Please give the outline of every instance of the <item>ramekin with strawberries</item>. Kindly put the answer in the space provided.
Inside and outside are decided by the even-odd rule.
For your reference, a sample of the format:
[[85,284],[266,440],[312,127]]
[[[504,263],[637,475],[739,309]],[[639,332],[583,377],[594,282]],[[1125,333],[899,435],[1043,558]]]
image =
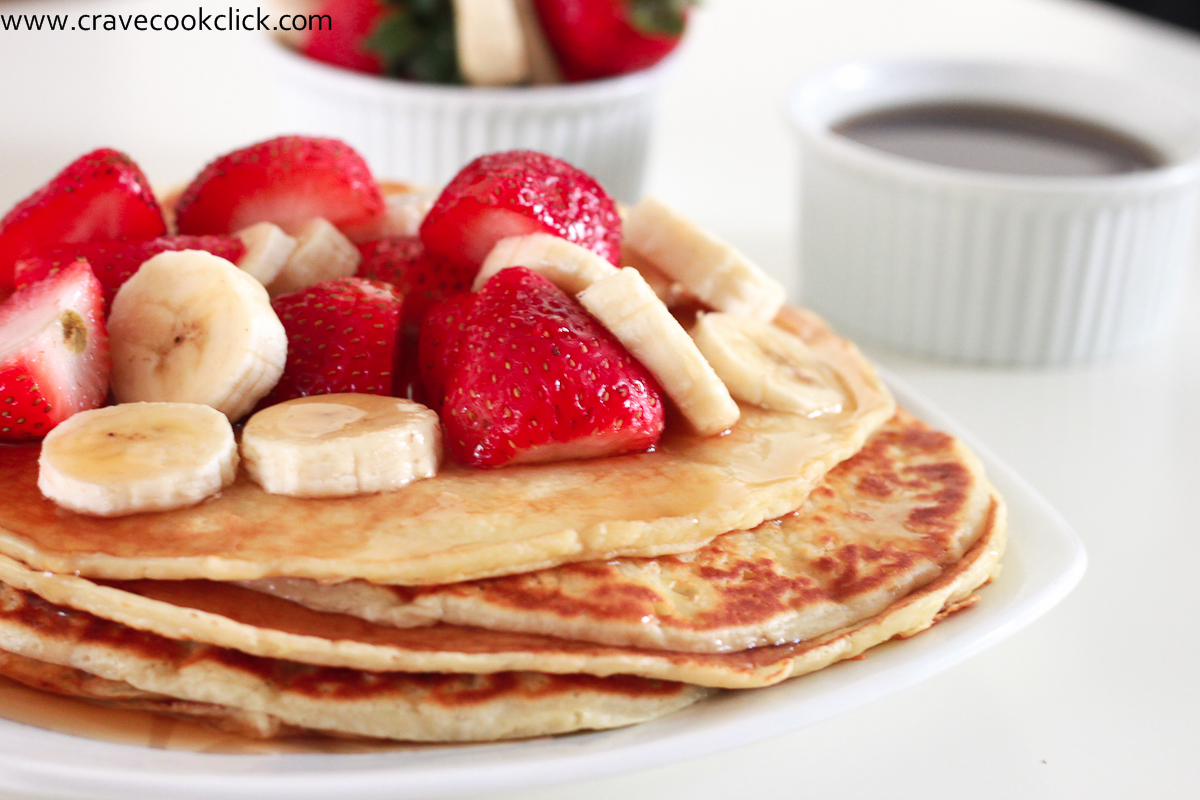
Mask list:
[[613,196],[632,203],[640,194],[657,93],[664,77],[662,61],[679,45],[693,0],[277,0],[283,12],[301,14],[305,31],[289,31],[271,50],[277,73],[281,128],[343,139],[356,147],[380,175],[401,175],[419,184],[442,185],[470,160],[485,153],[513,149],[539,150],[563,159],[594,175]]

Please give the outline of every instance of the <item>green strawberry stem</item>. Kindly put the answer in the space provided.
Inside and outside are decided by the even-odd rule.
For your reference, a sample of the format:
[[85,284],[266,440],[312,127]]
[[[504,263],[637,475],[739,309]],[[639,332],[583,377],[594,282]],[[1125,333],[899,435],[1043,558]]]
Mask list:
[[454,18],[451,0],[385,0],[389,9],[381,18],[364,44],[367,49],[377,54],[383,62],[387,74],[399,78],[432,83],[463,83],[457,60],[454,27]]
[[698,5],[698,0],[628,0],[628,18],[630,23],[641,32],[649,35],[678,36],[682,34],[686,23],[687,10],[693,6]]

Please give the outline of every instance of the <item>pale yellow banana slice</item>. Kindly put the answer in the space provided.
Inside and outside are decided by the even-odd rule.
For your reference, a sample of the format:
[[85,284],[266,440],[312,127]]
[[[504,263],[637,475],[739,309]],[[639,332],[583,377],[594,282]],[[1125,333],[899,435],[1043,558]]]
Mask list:
[[695,343],[734,397],[740,400],[771,409],[811,416],[842,411],[845,398],[832,369],[818,358],[801,339],[768,323],[722,313],[702,314],[691,331]]
[[230,485],[237,474],[238,452],[231,424],[225,416],[207,405],[180,403],[129,403],[77,413],[55,428],[44,440],[40,452],[38,486],[42,493],[61,506],[83,514],[113,516],[178,508],[194,504]]
[[727,389],[686,332],[636,270],[627,266],[611,276],[597,281],[578,295],[579,300],[654,376],[697,431],[703,435],[714,435],[733,427],[740,415],[740,410]]
[[247,249],[236,265],[254,277],[265,286],[270,284],[278,277],[297,246],[297,240],[272,223],[268,222],[260,222],[235,233]]
[[497,242],[488,255],[475,279],[472,290],[477,291],[495,274],[508,267],[523,266],[543,275],[558,287],[571,294],[577,294],[598,280],[617,273],[618,269],[601,256],[561,237],[544,233],[536,233],[527,235],[508,237]]
[[296,237],[296,246],[275,279],[266,286],[272,297],[306,288],[324,280],[354,276],[361,259],[361,254],[352,242],[332,224],[323,218],[316,218],[307,222]]
[[260,410],[245,424],[241,446],[246,471],[252,479],[270,493],[304,497],[334,497],[393,490],[415,480],[435,475],[442,460],[442,435],[437,413],[410,400],[367,394],[333,394],[298,398]]
[[266,291],[258,281],[226,260],[202,251],[164,252],[146,261],[117,291],[108,322],[112,357],[111,388],[118,402],[152,401],[198,403],[211,406],[235,421],[248,412],[279,380],[286,360],[287,336],[271,305]]
[[456,47],[460,69],[469,84],[481,86],[500,86],[523,82],[530,77],[530,66],[519,14],[513,0],[453,0]]
[[524,40],[526,53],[529,61],[529,69],[531,82],[536,85],[554,84],[563,82],[563,76],[556,57],[543,29],[534,0],[514,0]]
[[785,288],[735,249],[654,197],[645,197],[631,209],[624,227],[625,245],[682,285],[704,303],[719,311],[770,321],[782,307],[786,294]]

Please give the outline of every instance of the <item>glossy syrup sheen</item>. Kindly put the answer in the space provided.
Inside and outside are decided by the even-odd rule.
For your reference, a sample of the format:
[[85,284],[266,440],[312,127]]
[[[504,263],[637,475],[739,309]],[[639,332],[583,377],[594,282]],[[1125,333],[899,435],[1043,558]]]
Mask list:
[[835,132],[862,144],[890,154],[947,167],[1002,174],[1047,177],[1078,177],[1122,174],[1158,168],[1167,162],[1162,152],[1131,135],[1094,122],[1054,113],[1013,106],[957,102],[900,106],[876,111],[846,119],[834,127]]

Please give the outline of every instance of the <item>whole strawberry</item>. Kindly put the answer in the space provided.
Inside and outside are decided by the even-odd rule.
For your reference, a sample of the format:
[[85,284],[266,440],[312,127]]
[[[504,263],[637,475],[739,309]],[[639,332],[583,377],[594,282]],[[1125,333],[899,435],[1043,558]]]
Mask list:
[[535,233],[551,233],[589,249],[616,265],[620,257],[621,223],[614,201],[591,176],[561,160],[542,153],[520,150],[483,155],[465,166],[444,189],[420,226],[420,237],[427,251],[472,278],[496,242],[505,237]]
[[[432,366],[432,383],[446,387],[442,413],[448,451],[461,463],[479,467],[611,456],[644,451],[656,444],[665,424],[661,389],[647,371],[579,304],[545,278],[524,267],[501,270],[468,302],[455,297],[429,311],[430,320],[444,314],[449,323],[427,326],[421,336],[438,336],[442,345],[423,348]],[[456,327],[465,333],[461,338],[451,334]]]
[[570,81],[593,80],[642,70],[656,64],[678,46],[683,33],[689,9],[697,0],[535,0],[542,26],[557,57],[565,78]]
[[129,157],[115,150],[103,148],[84,155],[72,163],[44,186],[19,203],[0,220],[0,295],[14,286],[14,270],[16,262],[39,251],[60,245],[117,239],[140,240],[165,235],[166,227],[160,207],[142,171]]
[[274,388],[259,404],[260,408],[298,397],[347,392],[386,395],[393,393],[402,304],[401,298],[388,285],[358,278],[343,278],[322,282],[296,292],[277,297],[271,302],[288,336],[288,353],[283,375]]
[[15,270],[15,280],[18,287],[37,282],[66,268],[78,260],[86,261],[104,289],[105,314],[109,311],[117,290],[147,260],[161,252],[187,250],[204,250],[236,263],[245,253],[245,245],[235,236],[167,236],[141,241],[102,241],[56,247],[36,254],[17,263]]
[[474,273],[441,261],[428,254],[419,237],[391,237],[361,244],[358,248],[362,257],[356,277],[385,282],[395,287],[404,299],[404,330],[410,335],[415,336],[428,309],[445,298],[470,290]]
[[0,439],[15,440],[40,438],[74,413],[100,406],[107,396],[110,365],[108,334],[104,324],[102,288],[85,262],[78,262],[43,280],[20,289],[0,306]]

